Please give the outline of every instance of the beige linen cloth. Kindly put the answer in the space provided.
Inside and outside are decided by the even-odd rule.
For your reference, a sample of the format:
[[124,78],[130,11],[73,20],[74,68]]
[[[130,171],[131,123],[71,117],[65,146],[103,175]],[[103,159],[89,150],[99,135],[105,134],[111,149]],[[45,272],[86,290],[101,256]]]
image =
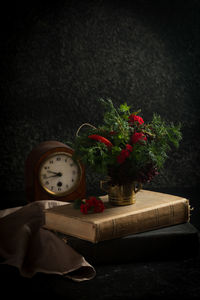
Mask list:
[[78,253],[53,233],[43,228],[45,221],[44,210],[54,206],[67,204],[63,202],[50,200],[43,200],[31,203],[24,206],[2,210],[0,212],[0,255],[1,263],[11,265],[18,268],[22,276],[31,277],[38,272],[53,274],[59,274],[67,277],[75,281],[80,281],[89,280],[95,277],[96,273],[94,268]]

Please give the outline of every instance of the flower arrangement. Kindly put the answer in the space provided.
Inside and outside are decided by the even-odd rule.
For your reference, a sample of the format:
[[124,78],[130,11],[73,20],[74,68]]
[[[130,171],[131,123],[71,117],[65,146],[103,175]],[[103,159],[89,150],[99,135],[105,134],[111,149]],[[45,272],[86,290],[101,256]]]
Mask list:
[[88,126],[86,130],[82,130],[82,133],[76,136],[73,146],[75,153],[75,157],[80,160],[94,171],[100,173],[109,177],[109,183],[113,185],[121,185],[132,182],[145,183],[151,181],[163,166],[167,158],[167,153],[173,146],[178,147],[181,139],[180,124],[176,126],[172,123],[166,124],[159,115],[154,114],[151,123],[145,123],[143,119],[139,114],[141,111],[131,111],[131,107],[125,103],[116,108],[113,104],[112,100],[99,99],[105,108],[105,112],[102,125],[97,128]]

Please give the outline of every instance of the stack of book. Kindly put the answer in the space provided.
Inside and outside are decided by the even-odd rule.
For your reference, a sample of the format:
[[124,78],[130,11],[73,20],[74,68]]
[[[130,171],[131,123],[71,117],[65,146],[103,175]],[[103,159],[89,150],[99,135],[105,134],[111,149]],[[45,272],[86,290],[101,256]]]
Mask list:
[[71,204],[64,205],[52,208],[45,211],[45,227],[56,232],[60,237],[66,239],[67,243],[80,253],[92,264],[107,263],[124,263],[133,261],[155,259],[167,259],[180,258],[197,255],[198,251],[198,230],[189,222],[190,218],[190,209],[189,200],[184,198],[172,195],[145,190],[141,190],[137,195],[136,204],[127,206],[118,206],[114,207],[109,204],[107,195],[101,197],[105,204],[106,208],[103,213],[90,214],[84,215]]

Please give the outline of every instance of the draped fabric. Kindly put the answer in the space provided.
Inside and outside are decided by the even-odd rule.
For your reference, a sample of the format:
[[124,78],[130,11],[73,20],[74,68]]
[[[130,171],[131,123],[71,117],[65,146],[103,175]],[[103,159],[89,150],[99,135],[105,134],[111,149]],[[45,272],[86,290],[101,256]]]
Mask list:
[[21,207],[7,209],[0,211],[0,253],[1,263],[11,265],[18,268],[22,276],[31,277],[38,272],[63,275],[75,281],[80,281],[89,280],[95,277],[96,273],[94,268],[87,262],[83,256],[78,253],[53,233],[43,228],[45,222],[44,209],[65,204],[64,202],[48,200],[44,200],[31,203]]

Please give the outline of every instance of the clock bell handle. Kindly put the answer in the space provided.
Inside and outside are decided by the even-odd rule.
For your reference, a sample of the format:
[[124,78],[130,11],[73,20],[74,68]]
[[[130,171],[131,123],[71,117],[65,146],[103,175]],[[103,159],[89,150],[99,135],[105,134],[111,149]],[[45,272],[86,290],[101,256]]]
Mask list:
[[78,136],[78,135],[82,127],[87,126],[89,126],[95,129],[96,129],[96,127],[88,123],[83,123],[78,129],[76,133],[77,138]]

